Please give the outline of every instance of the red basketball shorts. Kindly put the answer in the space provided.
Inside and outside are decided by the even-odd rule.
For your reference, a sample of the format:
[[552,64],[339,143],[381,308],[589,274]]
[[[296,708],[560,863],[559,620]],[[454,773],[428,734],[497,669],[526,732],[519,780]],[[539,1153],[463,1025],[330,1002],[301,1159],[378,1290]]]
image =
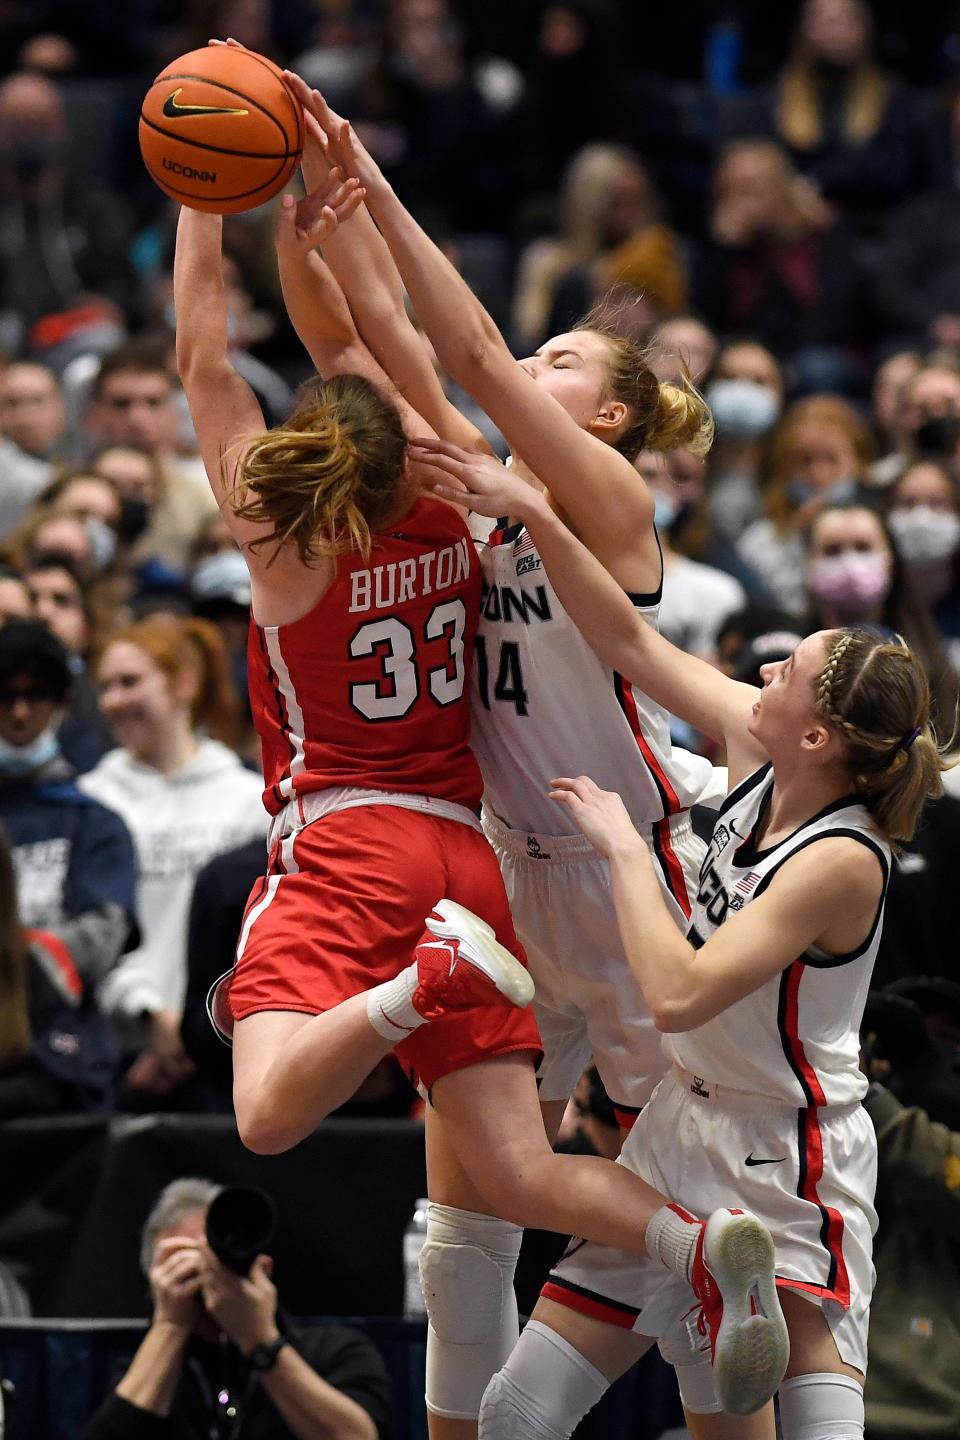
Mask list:
[[[410,964],[417,944],[430,937],[423,922],[437,901],[447,897],[469,908],[493,927],[500,942],[527,964],[513,925],[496,855],[482,834],[467,824],[392,805],[371,803],[333,812],[274,844],[266,875],[257,882],[247,902],[235,968],[229,982],[230,1007],[235,1021],[262,1010],[318,1014],[395,976]],[[522,1051],[540,1052],[540,1039],[533,1013],[504,1001],[457,1012],[424,1025],[397,1046],[394,1053],[414,1082],[429,1087],[444,1075],[491,1057]]]

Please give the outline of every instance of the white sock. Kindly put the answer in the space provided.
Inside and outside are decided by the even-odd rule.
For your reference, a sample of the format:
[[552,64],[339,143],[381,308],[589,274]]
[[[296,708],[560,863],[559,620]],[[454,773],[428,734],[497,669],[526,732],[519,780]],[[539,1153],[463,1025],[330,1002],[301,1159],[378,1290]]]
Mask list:
[[702,1222],[671,1204],[662,1207],[652,1216],[646,1228],[645,1243],[648,1255],[659,1259],[665,1266],[689,1280],[692,1272],[694,1254],[702,1227]]
[[418,968],[415,961],[393,979],[371,989],[367,995],[367,1018],[378,1034],[396,1044],[425,1022],[425,1018],[413,1007],[412,996],[419,982]]

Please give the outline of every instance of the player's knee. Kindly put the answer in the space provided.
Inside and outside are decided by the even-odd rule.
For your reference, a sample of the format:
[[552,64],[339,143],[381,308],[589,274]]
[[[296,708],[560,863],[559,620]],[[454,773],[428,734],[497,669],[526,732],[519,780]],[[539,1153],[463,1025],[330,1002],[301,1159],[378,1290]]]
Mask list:
[[779,1393],[781,1423],[784,1440],[863,1440],[865,1427],[863,1390],[855,1380],[843,1374],[823,1372],[796,1376],[782,1382]]
[[255,1093],[242,1096],[235,1093],[234,1102],[237,1126],[243,1146],[254,1153],[262,1155],[276,1155],[293,1147],[302,1137],[291,1130],[289,1120],[269,1094]]
[[480,1410],[478,1440],[568,1440],[579,1423],[600,1399],[609,1386],[605,1376],[559,1334],[540,1322],[531,1321],[504,1366],[493,1377],[484,1394]]
[[431,1203],[428,1212],[427,1237],[420,1256],[421,1281],[429,1320],[426,1397],[427,1407],[432,1413],[449,1418],[476,1419],[483,1393],[493,1373],[504,1363],[516,1342],[519,1327],[513,1279],[522,1233],[518,1227],[491,1216]]

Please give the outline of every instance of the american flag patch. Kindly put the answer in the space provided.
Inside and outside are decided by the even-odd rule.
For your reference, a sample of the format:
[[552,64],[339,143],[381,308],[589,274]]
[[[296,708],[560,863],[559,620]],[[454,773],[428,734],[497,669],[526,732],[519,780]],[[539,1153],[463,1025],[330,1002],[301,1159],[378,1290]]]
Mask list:
[[735,891],[748,896],[753,892],[759,882],[761,877],[759,872],[752,871],[740,879],[734,887]]
[[514,545],[514,556],[519,557],[531,553],[535,550],[535,543],[531,534],[526,530]]

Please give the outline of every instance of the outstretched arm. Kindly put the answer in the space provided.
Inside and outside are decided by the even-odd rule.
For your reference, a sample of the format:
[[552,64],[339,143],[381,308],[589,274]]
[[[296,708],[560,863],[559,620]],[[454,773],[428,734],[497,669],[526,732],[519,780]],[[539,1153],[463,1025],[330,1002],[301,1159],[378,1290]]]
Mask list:
[[222,217],[182,207],[178,223],[174,270],[174,295],[176,318],[176,348],[178,371],[186,394],[207,476],[225,519],[241,547],[269,532],[269,527],[238,520],[228,502],[244,440],[266,428],[263,413],[252,389],[233,367],[228,358],[227,311],[222,270]]
[[341,214],[359,203],[362,194],[354,181],[342,182],[339,170],[331,170],[326,189],[312,194],[296,205],[290,195],[283,198],[276,236],[282,293],[289,314],[310,315],[311,358],[322,377],[345,373],[361,375],[382,391],[398,407],[406,435],[418,435],[431,428],[395,387],[360,336],[347,299],[317,247],[337,228],[337,205]]
[[[637,574],[638,565],[649,579],[649,554],[638,559],[638,537],[647,536],[652,547],[653,499],[627,459],[581,426],[515,361],[494,322],[456,270],[408,212],[346,123],[327,135],[329,155],[348,173],[357,175],[365,189],[366,202],[388,244],[417,313],[435,347],[442,367],[475,399],[502,431],[511,447],[549,489],[584,542],[626,589],[650,589]],[[557,368],[577,367],[577,357],[557,357]]]
[[[782,971],[814,944],[842,952],[853,948],[851,929],[866,934],[874,922],[885,881],[876,857],[858,842],[829,836],[789,857],[768,886],[750,905],[729,915],[699,949],[679,931],[665,903],[649,847],[634,828],[621,799],[584,776],[554,780],[550,796],[564,804],[594,847],[609,860],[613,895],[621,937],[631,967],[658,1029],[665,1032],[689,1031],[705,1023]],[[700,885],[719,886],[711,877],[709,849]],[[721,892],[711,887],[711,901]],[[836,930],[840,916],[843,933]]]
[[512,515],[526,523],[561,602],[599,658],[640,688],[655,701],[705,734],[726,741],[732,785],[768,758],[747,730],[758,691],[734,681],[706,662],[675,647],[644,621],[607,571],[552,510],[543,495],[493,458],[477,456],[440,441],[418,441],[411,449],[411,458],[422,478],[446,498],[453,498],[486,516]]
[[[485,438],[448,400],[432,364],[406,310],[402,283],[391,253],[366,207],[360,203],[346,226],[338,227],[324,243],[324,259],[348,300],[359,333],[376,361],[398,390],[436,433],[469,449],[490,450]],[[285,73],[304,110],[305,142],[301,167],[308,195],[325,187],[332,167],[325,152],[325,131],[344,123],[329,110],[321,95],[291,71]],[[287,312],[302,342],[315,361],[314,346],[318,338],[316,318],[292,293]]]

